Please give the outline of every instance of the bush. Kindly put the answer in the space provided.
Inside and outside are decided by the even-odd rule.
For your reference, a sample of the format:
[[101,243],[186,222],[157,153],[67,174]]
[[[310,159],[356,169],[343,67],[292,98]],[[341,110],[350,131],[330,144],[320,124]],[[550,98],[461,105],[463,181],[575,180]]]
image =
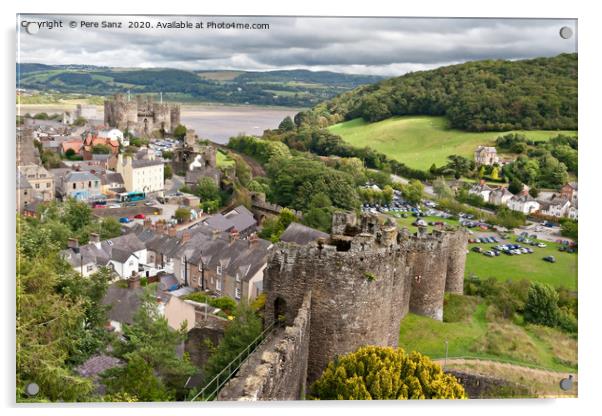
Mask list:
[[536,324],[540,324],[552,327],[556,326],[559,321],[560,310],[558,306],[559,295],[553,287],[547,284],[538,282],[532,282],[528,293],[528,297],[524,313],[525,321]]
[[315,399],[328,400],[345,400],[430,399],[441,398],[456,399],[467,398],[463,388],[454,376],[444,373],[439,365],[431,361],[428,357],[416,352],[408,354],[401,348],[368,346],[360,348],[355,352],[337,358],[329,364],[320,377],[311,387],[311,397]]

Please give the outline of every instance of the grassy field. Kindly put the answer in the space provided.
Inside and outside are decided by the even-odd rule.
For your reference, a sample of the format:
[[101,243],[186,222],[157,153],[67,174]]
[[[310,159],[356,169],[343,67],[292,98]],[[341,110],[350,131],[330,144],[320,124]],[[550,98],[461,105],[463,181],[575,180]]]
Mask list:
[[234,160],[229,157],[225,154],[220,151],[216,151],[216,162],[218,167],[227,167],[234,166],[235,163]]
[[[474,274],[480,278],[494,277],[499,280],[516,279],[526,278],[525,279],[547,283],[557,287],[563,286],[573,290],[577,290],[577,253],[572,254],[558,251],[559,244],[546,242],[547,247],[543,248],[533,247],[534,253],[515,256],[509,256],[502,254],[496,257],[488,257],[482,254],[470,251],[467,257],[465,271],[467,277]],[[498,244],[469,244],[469,249],[477,245],[486,250]],[[551,255],[556,258],[556,263],[544,262],[542,258]],[[512,236],[511,240],[515,240],[516,236]]]
[[[328,128],[333,133],[339,135],[347,142],[358,147],[368,146],[406,164],[411,167],[421,169],[428,169],[434,163],[438,166],[444,165],[448,156],[454,154],[461,155],[473,159],[474,151],[478,145],[492,145],[498,136],[510,132],[469,132],[448,128],[448,123],[445,117],[419,116],[403,116],[390,118],[379,122],[369,123],[360,118],[334,125]],[[544,140],[561,133],[575,135],[575,131],[549,131],[535,130],[533,131],[517,131],[537,140]]]
[[[434,358],[445,358],[445,342],[448,341],[448,357],[467,357],[508,362],[529,367],[545,368],[549,370],[574,372],[577,366],[577,341],[566,334],[556,329],[532,325],[519,325],[507,320],[493,318],[488,304],[479,298],[454,295],[462,301],[450,304],[451,297],[447,294],[443,322],[412,314],[405,317],[401,324],[399,346],[409,351],[415,350]],[[450,313],[454,317],[453,322],[446,322]],[[449,311],[460,307],[460,312]]]

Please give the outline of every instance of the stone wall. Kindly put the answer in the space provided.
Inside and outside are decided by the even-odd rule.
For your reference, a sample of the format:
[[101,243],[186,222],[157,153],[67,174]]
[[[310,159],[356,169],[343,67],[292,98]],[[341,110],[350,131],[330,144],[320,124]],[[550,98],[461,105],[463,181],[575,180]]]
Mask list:
[[458,236],[453,232],[436,231],[432,234],[409,235],[407,230],[399,230],[395,224],[374,215],[363,215],[360,219],[349,213],[340,213],[333,216],[333,233],[328,241],[319,241],[302,246],[292,243],[278,243],[271,252],[264,275],[264,290],[267,294],[265,316],[267,325],[283,314],[289,324],[293,320],[306,291],[312,290],[312,320],[309,358],[308,379],[310,383],[317,379],[330,360],[336,356],[351,352],[364,345],[397,346],[401,321],[408,311],[441,320],[451,244]]
[[235,377],[229,381],[219,393],[218,400],[234,400],[245,401],[268,400],[299,400],[305,396],[310,332],[312,294],[306,293],[291,325],[286,327],[273,339],[268,341],[250,356]]
[[521,386],[503,379],[493,377],[475,373],[470,373],[457,370],[450,370],[446,372],[455,376],[464,388],[467,395],[470,399],[489,398],[498,398],[511,397],[515,398],[522,397],[532,397],[534,396],[526,386]]

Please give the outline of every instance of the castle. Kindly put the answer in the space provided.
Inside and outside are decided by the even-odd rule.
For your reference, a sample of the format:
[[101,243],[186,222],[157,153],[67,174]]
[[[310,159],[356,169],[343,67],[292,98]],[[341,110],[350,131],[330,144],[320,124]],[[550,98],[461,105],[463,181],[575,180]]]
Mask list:
[[127,129],[140,135],[149,136],[154,130],[162,130],[168,133],[173,133],[173,131],[180,123],[180,106],[153,102],[152,97],[137,95],[134,101],[130,101],[129,94],[127,100],[124,95],[119,93],[109,100],[105,100],[104,105],[104,122],[111,127],[117,128],[121,130]]
[[264,317],[266,327],[278,320],[284,319],[287,327],[262,349],[257,350],[248,360],[256,364],[243,366],[236,377],[231,380],[220,393],[219,400],[292,400],[304,397],[306,384],[316,380],[330,361],[340,355],[351,352],[364,345],[398,346],[401,320],[410,312],[442,321],[444,292],[462,293],[468,236],[466,230],[443,231],[435,230],[429,235],[423,227],[415,234],[410,234],[407,229],[400,230],[391,219],[384,219],[374,214],[364,214],[358,218],[354,213],[334,213],[331,237],[303,245],[279,242],[272,251],[264,275],[264,290],[267,294]]

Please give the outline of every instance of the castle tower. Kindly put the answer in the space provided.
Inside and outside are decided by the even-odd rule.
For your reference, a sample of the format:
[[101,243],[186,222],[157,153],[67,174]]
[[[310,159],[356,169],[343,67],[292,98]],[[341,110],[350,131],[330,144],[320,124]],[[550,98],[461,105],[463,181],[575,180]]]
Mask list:
[[181,124],[180,119],[180,106],[178,105],[172,105],[169,110],[170,114],[170,124],[171,128],[170,133],[173,133],[173,131],[177,126]]
[[468,241],[468,233],[464,230],[459,230],[459,231],[451,235],[448,250],[447,269],[447,273],[445,291],[448,292],[458,294],[463,294],[463,289],[465,269],[466,256]]
[[264,317],[266,325],[282,318],[290,325],[309,290],[312,294],[311,311],[312,320],[310,332],[308,368],[308,381],[312,383],[335,356],[351,352],[364,345],[398,346],[400,322],[409,311],[442,320],[444,295],[448,274],[457,291],[457,277],[464,274],[462,261],[454,259],[451,267],[449,258],[459,253],[466,257],[461,248],[450,249],[452,242],[463,240],[465,233],[436,231],[429,235],[424,231],[410,236],[406,229],[399,230],[393,221],[373,214],[363,214],[359,219],[352,213],[341,212],[333,215],[332,233],[329,239],[301,245],[279,242],[272,251],[264,275],[264,289],[267,294]]

